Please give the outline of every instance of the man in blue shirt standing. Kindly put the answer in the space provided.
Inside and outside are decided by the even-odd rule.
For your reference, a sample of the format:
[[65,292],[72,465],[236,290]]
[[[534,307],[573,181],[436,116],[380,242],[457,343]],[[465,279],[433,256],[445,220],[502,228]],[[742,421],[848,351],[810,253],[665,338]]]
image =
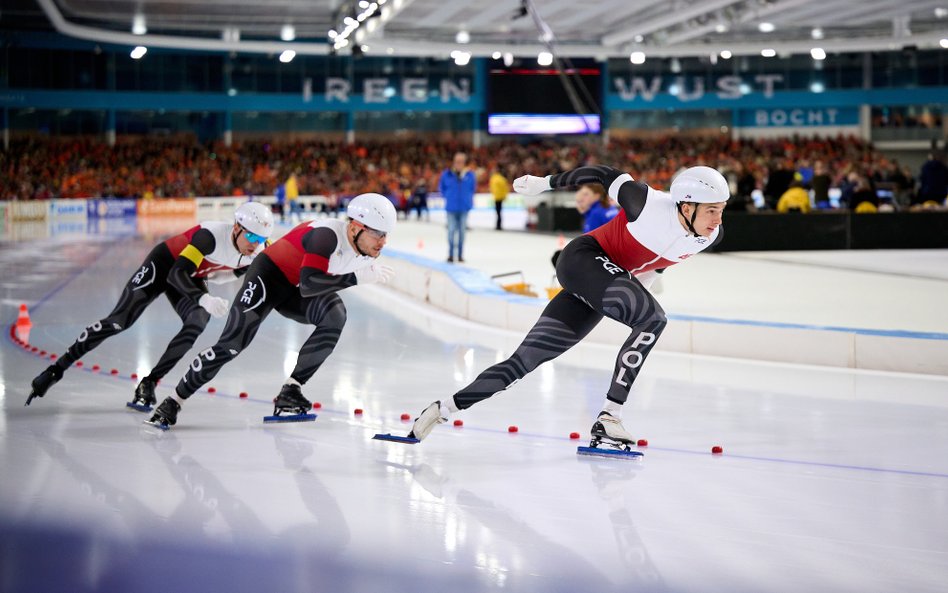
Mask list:
[[464,262],[463,253],[463,246],[467,216],[469,212],[473,207],[473,198],[475,190],[475,176],[473,171],[467,168],[467,155],[461,151],[454,155],[451,167],[444,170],[439,181],[439,191],[444,196],[447,220],[449,251],[448,262],[455,262],[455,253],[459,262]]

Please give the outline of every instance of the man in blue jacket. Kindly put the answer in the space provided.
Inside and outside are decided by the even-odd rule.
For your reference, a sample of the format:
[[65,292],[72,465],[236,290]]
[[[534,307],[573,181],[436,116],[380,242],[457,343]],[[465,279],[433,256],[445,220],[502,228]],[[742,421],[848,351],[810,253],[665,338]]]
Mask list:
[[449,253],[447,262],[455,262],[455,252],[459,262],[464,262],[463,253],[463,244],[467,217],[469,212],[473,207],[473,198],[475,190],[475,176],[473,171],[467,168],[467,155],[461,151],[454,155],[452,166],[444,170],[439,181],[439,190],[445,200],[445,207],[447,218]]

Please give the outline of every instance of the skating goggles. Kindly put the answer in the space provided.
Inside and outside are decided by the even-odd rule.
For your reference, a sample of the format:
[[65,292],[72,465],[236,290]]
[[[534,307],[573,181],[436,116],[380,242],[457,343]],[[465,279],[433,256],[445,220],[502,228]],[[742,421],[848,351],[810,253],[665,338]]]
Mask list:
[[267,238],[261,235],[256,234],[251,232],[244,229],[244,236],[250,243],[254,244],[258,244],[266,242]]
[[387,238],[387,233],[382,231],[377,230],[359,223],[363,230],[371,237],[377,240],[381,240]]

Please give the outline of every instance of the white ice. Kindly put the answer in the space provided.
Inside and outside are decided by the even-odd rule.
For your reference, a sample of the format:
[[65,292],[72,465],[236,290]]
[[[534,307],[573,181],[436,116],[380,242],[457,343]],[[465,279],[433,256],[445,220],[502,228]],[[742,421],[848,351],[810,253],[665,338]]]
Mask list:
[[[375,432],[407,433],[411,424],[400,420],[464,386],[485,367],[508,356],[523,335],[475,326],[381,287],[356,287],[342,292],[350,318],[337,349],[303,392],[322,405],[315,423],[262,425],[309,329],[272,314],[251,346],[211,382],[217,393],[196,393],[166,434],[142,425],[143,415],[124,408],[136,384],[128,376],[147,372],[179,324],[167,301],[157,301],[133,327],[92,352],[43,398],[24,408],[30,380],[50,362],[14,344],[7,332],[21,302],[31,305],[31,345],[60,355],[86,325],[108,314],[124,283],[166,228],[149,228],[129,236],[75,232],[0,242],[4,334],[0,355],[0,591],[417,591],[942,592],[948,578],[948,378],[765,363],[653,352],[622,415],[629,430],[650,443],[641,462],[578,457],[611,375],[615,348],[584,344],[502,393],[458,415],[464,426],[441,425],[419,446],[372,441]],[[668,312],[756,317],[770,320],[944,332],[948,321],[944,313],[946,252],[706,255],[668,273],[660,299]],[[521,269],[538,288],[546,285],[557,237],[477,230],[468,235],[467,263],[493,274]],[[390,248],[444,258],[443,227],[403,223]],[[904,294],[905,306],[887,307],[866,286]],[[170,395],[190,356],[159,385],[159,398]],[[223,327],[215,319],[198,341],[194,352],[213,343]],[[796,284],[804,296],[783,293]],[[914,265],[931,257],[935,268]]]

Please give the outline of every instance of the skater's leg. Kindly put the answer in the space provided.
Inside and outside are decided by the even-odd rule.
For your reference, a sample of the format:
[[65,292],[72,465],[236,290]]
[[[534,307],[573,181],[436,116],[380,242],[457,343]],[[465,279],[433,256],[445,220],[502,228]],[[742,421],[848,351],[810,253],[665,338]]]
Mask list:
[[198,337],[203,331],[210,319],[210,314],[192,299],[185,298],[170,287],[166,294],[175,311],[182,320],[183,324],[181,328],[169,343],[155,367],[137,385],[131,406],[141,411],[148,411],[153,404],[157,402],[155,391],[158,383],[190,349]]
[[184,298],[176,292],[170,289],[167,293],[168,298],[183,323],[181,328],[171,340],[157,363],[146,378],[156,383],[166,375],[181,359],[190,349],[206,327],[210,319],[210,314],[192,299]]
[[87,353],[96,347],[108,338],[125,330],[135,322],[154,299],[166,289],[165,277],[172,262],[170,254],[162,244],[153,250],[123,289],[118,302],[107,317],[90,325],[84,329],[77,339],[58,360],[31,381],[31,392],[26,402],[27,406],[35,397],[43,397],[50,387],[61,379],[65,370]]
[[591,431],[595,441],[597,437],[605,437],[626,444],[632,440],[631,435],[622,427],[620,419],[622,408],[628,397],[632,385],[646,358],[667,324],[666,316],[661,306],[632,274],[610,261],[593,238],[585,236],[567,245],[557,263],[557,275],[564,289],[578,294],[597,311],[631,328],[631,333],[620,348],[602,411]]
[[434,402],[424,409],[415,420],[408,437],[423,440],[437,424],[446,422],[449,414],[467,408],[511,386],[544,362],[551,360],[566,351],[585,337],[601,319],[602,315],[595,311],[577,297],[564,291],[553,298],[541,314],[537,322],[511,357],[486,369],[478,375],[473,382],[446,400]]
[[146,260],[145,264],[132,278],[124,288],[118,302],[108,316],[88,326],[82,331],[77,339],[55,363],[64,370],[109,338],[127,329],[136,322],[145,310],[165,288],[164,277],[156,278],[155,264]]
[[231,307],[221,336],[215,345],[201,352],[192,362],[188,370],[176,387],[176,397],[181,404],[202,386],[211,381],[225,364],[234,358],[251,343],[263,321],[272,310],[274,301],[283,298],[288,287],[294,289],[282,278],[265,277],[265,275],[248,273],[237,294],[242,295]]
[[448,403],[449,410],[457,411],[451,408],[465,409],[509,387],[544,362],[554,359],[583,339],[601,319],[602,315],[595,311],[574,295],[564,291],[555,296],[541,314],[537,322],[511,357],[486,369],[469,385],[455,394],[452,399],[454,406]]
[[327,295],[312,298],[288,299],[277,308],[278,312],[291,319],[307,324],[315,325],[316,328],[303,345],[300,350],[296,365],[289,378],[300,385],[305,384],[321,366],[333,351],[339,339],[347,320],[347,313],[344,303],[338,294],[331,293]]
[[621,347],[616,360],[613,379],[607,392],[608,401],[620,405],[624,404],[628,397],[631,387],[648,355],[667,325],[667,318],[661,306],[651,294],[634,278],[618,277],[612,285],[606,289],[603,299],[603,311],[605,315],[630,327],[632,331]]

